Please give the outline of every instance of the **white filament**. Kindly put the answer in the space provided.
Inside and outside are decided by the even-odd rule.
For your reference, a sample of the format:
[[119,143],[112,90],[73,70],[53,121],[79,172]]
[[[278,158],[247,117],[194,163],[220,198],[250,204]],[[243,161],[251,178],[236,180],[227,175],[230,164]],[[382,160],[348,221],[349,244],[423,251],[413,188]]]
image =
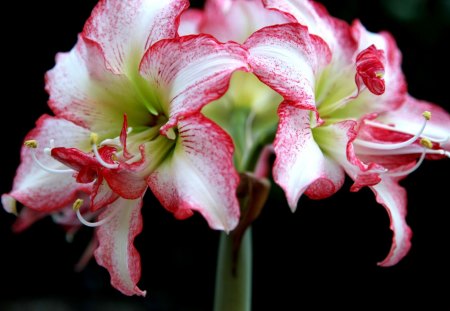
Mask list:
[[90,222],[84,218],[81,214],[80,209],[77,209],[76,213],[77,217],[82,224],[89,227],[98,227],[110,221],[112,217],[116,214],[118,209],[116,209],[103,219],[97,222]]
[[[426,126],[428,120],[424,117],[424,121],[421,127],[417,133],[412,137],[406,141],[398,143],[387,143],[387,144],[371,142],[360,139],[355,139],[354,142],[357,145],[373,149],[384,150],[393,150],[403,148],[408,146],[412,144],[420,137],[424,130]],[[389,129],[392,130],[392,128]]]
[[415,165],[409,169],[404,171],[392,172],[383,173],[391,177],[396,177],[405,176],[413,172],[419,168],[423,162],[426,156],[427,152],[427,148],[423,148],[423,151],[419,159]]
[[50,173],[57,174],[64,174],[76,172],[74,170],[70,169],[53,169],[46,166],[41,162],[37,159],[36,154],[34,149],[31,150],[31,155],[35,163],[43,170]]

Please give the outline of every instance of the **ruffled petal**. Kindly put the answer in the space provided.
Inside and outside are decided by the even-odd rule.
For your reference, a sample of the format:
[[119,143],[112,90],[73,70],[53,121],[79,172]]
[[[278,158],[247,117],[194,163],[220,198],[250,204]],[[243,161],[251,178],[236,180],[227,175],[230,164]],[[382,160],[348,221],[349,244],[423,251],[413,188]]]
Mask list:
[[92,211],[96,211],[110,204],[120,197],[116,192],[112,191],[105,179],[100,175],[99,178],[96,182],[94,186],[90,201],[91,202],[90,207]]
[[278,11],[282,13],[292,22],[296,22],[308,27],[309,32],[322,38],[327,43],[331,50],[333,55],[333,62],[348,62],[352,57],[355,51],[357,44],[352,36],[350,27],[346,22],[333,17],[329,14],[324,6],[317,2],[306,0],[262,0],[266,8]]
[[221,44],[212,37],[205,35],[180,37],[172,40],[162,40],[151,47],[145,55],[140,67],[141,73],[151,86],[159,89],[163,101],[162,106],[163,111],[169,118],[168,123],[161,128],[161,132],[165,134],[169,128],[175,126],[178,120],[200,111],[203,106],[223,95],[227,90],[231,74],[237,70],[248,70],[247,59],[247,52],[237,44],[231,43]]
[[285,99],[297,107],[312,110],[316,110],[315,95],[315,84],[316,74],[326,66],[331,59],[331,53],[327,45],[321,38],[309,34],[307,28],[298,24],[286,24],[267,27],[253,34],[243,45],[248,48],[250,53],[249,62],[259,79],[282,95]]
[[141,214],[142,198],[134,200],[127,200],[120,197],[108,207],[106,211],[99,216],[100,221],[108,217],[108,221],[99,227],[96,232],[99,245],[94,254],[96,260],[98,264],[106,268],[110,272],[112,286],[126,295],[132,295],[145,296],[146,292],[139,289],[136,285],[140,278],[141,272],[141,264],[139,254],[133,244],[134,239],[142,230],[142,218]]
[[76,199],[76,193],[79,191],[90,191],[90,184],[83,185],[76,182],[72,173],[50,173],[39,167],[33,159],[32,154],[34,152],[38,160],[44,165],[49,168],[57,170],[67,170],[68,168],[44,152],[45,148],[50,146],[50,141],[53,140],[55,146],[74,146],[84,150],[89,149],[89,132],[85,129],[65,120],[44,115],[37,121],[36,126],[26,137],[26,140],[36,140],[38,144],[38,148],[34,149],[23,147],[21,153],[21,163],[17,171],[12,190],[8,195],[29,208],[44,212],[49,212],[60,209]]
[[200,25],[200,32],[210,34],[216,37],[220,41],[225,42],[230,40],[242,43],[254,32],[266,26],[278,24],[283,24],[290,21],[280,13],[275,11],[265,9],[261,0],[208,0],[205,5],[203,21]]
[[128,72],[136,72],[139,63],[146,50],[154,43],[165,38],[172,38],[176,36],[179,22],[179,16],[189,5],[188,0],[167,0],[163,1],[143,0],[102,0],[97,4],[85,26],[82,35],[89,40],[97,43],[100,47],[103,53],[108,69],[117,74]]
[[406,223],[406,207],[407,201],[405,189],[399,186],[396,181],[389,178],[384,178],[378,185],[371,187],[376,196],[376,199],[378,203],[383,205],[388,213],[391,223],[390,227],[393,232],[393,242],[388,256],[382,261],[378,263],[381,266],[385,266],[385,267],[394,265],[400,261],[408,252],[411,246],[412,231]]
[[33,224],[37,221],[49,215],[48,214],[48,213],[38,211],[27,208],[28,207],[23,207],[20,213],[15,221],[12,226],[12,230],[16,233],[19,233],[27,229]]
[[[46,89],[50,96],[49,105],[56,115],[69,120],[75,123],[107,137],[115,137],[120,134],[121,126],[114,127],[113,124],[122,124],[124,113],[128,116],[131,126],[146,124],[148,120],[148,110],[143,103],[142,95],[136,91],[136,87],[132,83],[125,75],[117,75],[112,73],[106,68],[103,54],[99,45],[80,36],[77,44],[70,52],[57,54],[56,66],[46,74]],[[136,72],[139,65],[136,64]]]
[[226,133],[215,124],[201,115],[196,115],[179,121],[179,137],[172,156],[165,161],[148,179],[149,186],[165,208],[173,212],[177,218],[184,218],[192,214],[191,210],[200,212],[205,218],[211,228],[228,231],[233,230],[238,223],[240,211],[236,195],[236,191],[239,179],[232,162],[233,146],[231,139]]
[[[274,144],[276,156],[273,172],[274,179],[284,190],[290,207],[294,212],[300,197],[305,191],[308,196],[315,199],[325,198],[335,193],[342,185],[344,181],[344,172],[333,160],[324,155],[314,138],[310,125],[311,112],[306,110],[301,110],[284,103],[279,108],[280,122]],[[339,148],[335,144],[333,148]]]

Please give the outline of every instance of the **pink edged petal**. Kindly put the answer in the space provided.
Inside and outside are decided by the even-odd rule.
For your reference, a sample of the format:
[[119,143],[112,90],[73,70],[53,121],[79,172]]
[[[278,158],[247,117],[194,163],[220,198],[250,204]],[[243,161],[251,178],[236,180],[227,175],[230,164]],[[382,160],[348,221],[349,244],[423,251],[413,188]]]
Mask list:
[[230,137],[220,128],[215,124],[201,115],[196,115],[179,121],[179,137],[172,156],[162,163],[148,179],[149,186],[165,208],[175,213],[175,216],[182,218],[188,216],[192,210],[200,212],[205,218],[211,228],[221,230],[230,231],[234,229],[238,223],[240,212],[236,194],[239,178],[232,161],[233,145]]
[[307,28],[298,24],[287,24],[274,26],[264,28],[254,34],[245,42],[244,46],[248,49],[250,54],[249,62],[256,76],[283,96],[285,100],[300,108],[315,110],[316,105],[314,95],[316,74],[326,66],[331,59],[331,53],[327,45],[321,38],[309,34]]
[[121,197],[132,200],[141,197],[147,188],[146,173],[143,171],[150,166],[152,161],[146,154],[145,148],[142,144],[139,148],[140,154],[140,159],[135,162],[127,163],[129,162],[124,162],[120,163],[117,169],[109,169],[102,167],[100,169],[100,173],[106,180],[110,188]]
[[111,189],[105,179],[100,175],[99,178],[95,184],[90,199],[91,203],[90,205],[91,211],[96,211],[110,204],[120,197],[119,195],[113,191]]
[[399,109],[387,112],[384,114],[380,115],[379,120],[386,124],[392,125],[399,131],[406,133],[415,134],[422,124],[424,119],[422,115],[425,110],[431,112],[431,118],[428,122],[422,135],[433,140],[443,140],[447,139],[447,141],[441,143],[441,147],[450,152],[450,114],[441,107],[429,102],[418,100],[408,95],[407,99]]
[[180,20],[180,24],[178,30],[178,34],[182,36],[186,35],[190,35],[199,34],[200,32],[200,26],[203,20],[204,16],[204,14],[202,10],[196,9],[189,9],[182,14]]
[[205,5],[203,22],[200,25],[200,32],[210,34],[217,38],[220,41],[225,42],[230,40],[242,43],[254,32],[266,26],[278,24],[283,24],[290,21],[284,15],[279,12],[265,9],[261,1],[262,0],[208,0]]
[[48,214],[48,213],[38,211],[30,209],[26,207],[23,207],[20,213],[12,226],[12,230],[16,233],[18,233],[23,231],[27,229],[33,224],[37,221],[49,215]]
[[24,205],[29,208],[44,212],[50,212],[61,208],[75,200],[77,191],[90,191],[90,184],[84,185],[78,184],[73,176],[75,174],[70,172],[61,174],[49,173],[38,166],[32,157],[32,152],[35,152],[36,158],[44,165],[49,168],[57,170],[67,170],[68,168],[44,152],[45,148],[50,146],[50,141],[54,139],[54,145],[59,146],[76,147],[82,149],[89,149],[89,132],[85,129],[65,120],[44,115],[37,121],[36,126],[26,137],[26,140],[35,139],[38,143],[38,148],[34,149],[23,147],[21,153],[21,163],[17,171],[10,196]]
[[[148,121],[148,111],[142,102],[142,96],[138,93],[130,80],[124,75],[114,74],[106,68],[103,54],[99,45],[80,36],[76,45],[69,53],[59,53],[56,58],[56,66],[46,74],[46,89],[50,96],[49,105],[56,115],[69,120],[101,135],[115,137],[119,135],[121,128],[110,126],[114,124],[121,124],[125,113],[133,123],[129,125],[144,124]],[[135,64],[136,72],[139,64]]]
[[247,59],[247,51],[237,44],[231,42],[222,44],[212,37],[207,35],[187,36],[171,40],[162,40],[151,47],[145,55],[140,67],[141,73],[149,84],[159,89],[164,102],[161,107],[169,118],[169,122],[160,129],[164,135],[170,127],[175,126],[178,120],[200,111],[203,106],[223,95],[227,90],[231,74],[237,70],[248,70]]
[[104,224],[98,227],[96,234],[99,245],[94,254],[96,260],[98,264],[106,268],[110,272],[112,286],[126,295],[132,295],[145,296],[146,292],[139,289],[136,285],[140,278],[141,272],[141,264],[139,254],[133,244],[134,239],[142,230],[142,218],[141,214],[142,198],[134,200],[130,200],[119,198],[108,207],[106,211],[99,216],[99,221],[108,217],[108,221]]
[[142,196],[145,191],[147,187],[147,184],[144,177],[137,173],[125,168],[124,169],[122,164],[117,170],[113,169],[114,170],[102,168],[102,174],[106,180],[110,188],[116,193],[122,197],[128,199],[136,199]]
[[375,194],[377,202],[383,205],[388,213],[391,223],[390,227],[393,232],[393,242],[389,254],[383,261],[378,263],[381,266],[387,267],[397,264],[408,252],[411,246],[412,231],[406,223],[406,216],[407,212],[406,207],[407,201],[405,189],[399,186],[397,182],[389,178],[383,178],[383,179],[379,184],[372,187],[371,188]]
[[352,57],[356,48],[356,42],[352,36],[350,26],[345,22],[329,15],[325,7],[319,3],[307,0],[263,0],[265,8],[278,11],[282,13],[292,22],[296,22],[308,27],[309,32],[322,38],[328,45],[332,52],[334,61],[341,62]]
[[328,197],[337,191],[342,185],[344,181],[344,172],[333,160],[324,155],[319,146],[314,139],[310,125],[311,112],[293,107],[283,102],[279,108],[279,115],[280,119],[279,126],[275,140],[274,145],[275,152],[277,157],[274,165],[273,174],[275,182],[281,186],[285,192],[290,207],[294,212],[300,197],[304,192],[312,198],[317,199]]
[[129,71],[133,72],[147,49],[154,43],[165,38],[172,38],[176,36],[180,15],[189,5],[188,0],[166,0],[162,1],[146,0],[101,0],[94,9],[84,28],[82,36],[98,44],[103,52],[107,66],[112,72],[120,74]]

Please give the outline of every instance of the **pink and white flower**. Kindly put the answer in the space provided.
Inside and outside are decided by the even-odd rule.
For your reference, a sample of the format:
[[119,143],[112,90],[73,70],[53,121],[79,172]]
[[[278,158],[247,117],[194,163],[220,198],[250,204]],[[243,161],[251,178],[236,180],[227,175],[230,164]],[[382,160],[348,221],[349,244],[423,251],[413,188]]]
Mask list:
[[254,33],[244,44],[250,53],[249,62],[255,73],[262,81],[284,96],[284,101],[278,109],[280,120],[274,146],[277,157],[273,171],[274,179],[285,191],[290,206],[294,211],[300,197],[304,194],[314,199],[322,199],[334,194],[344,183],[345,173],[355,181],[351,190],[355,191],[364,186],[370,186],[376,195],[377,201],[385,207],[391,219],[391,228],[394,233],[392,246],[389,255],[379,264],[385,266],[393,265],[406,255],[410,247],[411,232],[405,221],[406,211],[406,191],[397,184],[400,179],[415,170],[425,157],[441,158],[449,155],[448,150],[450,115],[435,105],[416,101],[407,95],[405,81],[400,67],[401,55],[393,39],[388,33],[375,34],[367,32],[358,21],[351,26],[330,16],[323,7],[311,1],[293,0],[266,0],[265,4],[268,9],[279,10],[293,23],[266,27]]
[[[99,245],[95,252],[96,261],[110,272],[112,285],[126,295],[146,295],[136,285],[140,277],[140,257],[133,245],[134,238],[142,229],[141,208],[144,194],[149,187],[163,205],[178,218],[186,218],[196,210],[203,215],[211,228],[229,231],[236,227],[239,217],[239,208],[235,193],[238,182],[238,176],[232,164],[233,145],[228,135],[214,123],[199,113],[202,107],[221,96],[227,89],[231,74],[237,69],[248,70],[246,50],[235,43],[221,43],[209,35],[178,37],[177,32],[180,15],[189,5],[185,0],[156,1],[146,0],[101,0],[87,22],[75,46],[70,52],[58,54],[55,67],[46,75],[46,88],[50,96],[49,105],[56,116],[43,116],[26,138],[27,148],[22,149],[22,160],[11,192],[2,196],[3,207],[8,211],[14,211],[16,199],[33,213],[55,214],[73,203],[78,217],[84,224],[95,227]],[[81,208],[85,202],[83,193],[89,195],[89,209]],[[21,220],[33,221],[25,214]],[[84,218],[98,219],[95,223]],[[86,211],[89,216],[82,216]]]

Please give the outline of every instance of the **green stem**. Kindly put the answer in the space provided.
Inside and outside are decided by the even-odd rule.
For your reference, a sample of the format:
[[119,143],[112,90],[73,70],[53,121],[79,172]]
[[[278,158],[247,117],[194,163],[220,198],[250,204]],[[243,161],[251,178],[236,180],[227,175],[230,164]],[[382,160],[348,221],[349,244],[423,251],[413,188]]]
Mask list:
[[251,228],[248,228],[243,237],[237,257],[236,266],[233,266],[233,236],[222,232],[220,240],[216,278],[216,283],[214,305],[214,311],[251,311],[252,277],[252,239]]

